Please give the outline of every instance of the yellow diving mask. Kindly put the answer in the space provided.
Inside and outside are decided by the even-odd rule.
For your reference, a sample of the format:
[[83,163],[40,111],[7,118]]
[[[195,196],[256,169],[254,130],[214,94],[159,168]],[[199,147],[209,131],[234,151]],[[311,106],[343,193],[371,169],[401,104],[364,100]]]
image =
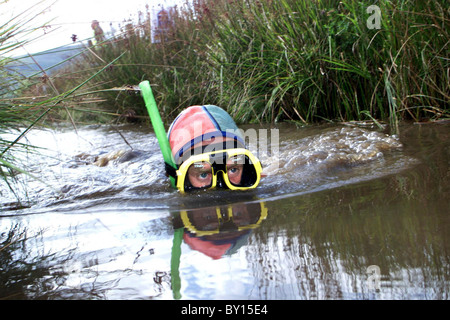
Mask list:
[[215,235],[224,232],[239,232],[254,229],[259,227],[263,220],[267,218],[268,211],[264,203],[243,204],[238,204],[225,206],[221,206],[181,211],[180,216],[184,226],[189,232],[194,233],[198,237]]
[[183,193],[190,190],[201,189],[211,189],[217,186],[231,189],[232,190],[247,190],[257,187],[260,181],[262,168],[260,162],[249,150],[242,148],[237,148],[210,152],[193,155],[188,158],[175,170],[167,170],[170,175],[176,176],[176,187]]

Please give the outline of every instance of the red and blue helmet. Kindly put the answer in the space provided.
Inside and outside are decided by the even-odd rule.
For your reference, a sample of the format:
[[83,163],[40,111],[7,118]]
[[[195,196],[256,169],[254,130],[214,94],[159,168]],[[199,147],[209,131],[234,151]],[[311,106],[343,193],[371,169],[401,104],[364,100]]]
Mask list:
[[[168,137],[175,163],[179,164],[183,162],[183,157],[187,151],[202,142],[213,143],[216,137],[228,138],[227,141],[232,142],[231,146],[235,148],[245,148],[245,142],[241,132],[229,114],[224,110],[217,106],[211,105],[205,105],[201,106],[191,106],[181,112],[171,125],[168,132]],[[231,143],[227,143],[228,149]]]

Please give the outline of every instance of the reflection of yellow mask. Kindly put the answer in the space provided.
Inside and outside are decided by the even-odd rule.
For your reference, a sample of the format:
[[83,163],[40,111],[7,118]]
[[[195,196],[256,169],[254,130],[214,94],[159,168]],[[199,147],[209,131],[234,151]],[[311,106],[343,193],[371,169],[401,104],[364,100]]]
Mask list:
[[218,173],[222,171],[222,181],[226,184],[221,187],[227,187],[232,190],[245,190],[255,188],[260,182],[262,168],[259,160],[249,151],[243,148],[236,148],[204,153],[192,156],[185,160],[176,171],[177,188],[182,192],[194,189],[205,189],[214,188],[218,185]]
[[219,207],[213,207],[189,211],[181,211],[180,214],[181,219],[185,227],[191,232],[196,234],[196,236],[207,236],[220,233],[224,231],[226,225],[229,229],[230,223],[234,227],[229,231],[242,231],[257,228],[267,216],[267,209],[264,203],[245,204],[238,204]]

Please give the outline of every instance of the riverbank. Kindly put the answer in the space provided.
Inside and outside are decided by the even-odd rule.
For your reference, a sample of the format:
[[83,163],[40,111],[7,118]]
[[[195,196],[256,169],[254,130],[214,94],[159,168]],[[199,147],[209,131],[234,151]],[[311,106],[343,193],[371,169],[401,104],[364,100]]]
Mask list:
[[[158,43],[152,42],[150,12],[141,12],[138,21],[128,21],[116,35],[93,47],[79,44],[84,51],[77,50],[63,68],[38,66],[42,71],[22,79],[14,79],[14,84],[23,84],[13,95],[10,89],[1,91],[1,120],[15,113],[9,107],[14,105],[22,116],[31,109],[26,117],[36,116],[36,110],[52,107],[47,117],[50,121],[67,120],[78,122],[148,121],[148,116],[140,94],[133,89],[143,80],[150,80],[164,121],[168,125],[183,108],[197,104],[216,104],[227,110],[238,123],[268,123],[291,121],[304,125],[324,121],[382,120],[396,126],[399,120],[410,120],[418,122],[441,120],[450,117],[448,106],[450,100],[448,47],[449,39],[450,15],[442,1],[420,2],[401,1],[394,4],[383,0],[372,6],[354,0],[313,2],[288,0],[278,1],[226,1],[194,0],[180,7],[169,9],[170,21]],[[55,104],[53,99],[78,87],[81,82],[85,85],[74,94],[66,95],[63,101]],[[1,71],[5,73],[7,60],[2,60]]]
[[92,90],[100,102],[86,107],[74,102],[73,110],[93,108],[120,115],[122,119],[138,120],[147,116],[143,102],[139,94],[130,93],[129,88],[144,80],[151,80],[164,119],[167,124],[184,108],[196,104],[216,104],[224,108],[240,123],[292,121],[305,124],[323,121],[384,120],[395,126],[400,119],[418,121],[442,119],[449,116],[448,103],[450,99],[448,49],[450,18],[448,10],[442,1],[419,2],[415,1],[379,1],[376,6],[351,0],[314,2],[286,0],[278,1],[215,1],[203,0],[170,11],[171,23],[160,43],[152,43],[149,14],[142,13],[139,23],[130,23],[123,27],[122,34],[103,43],[84,55],[84,59],[73,66],[71,80],[65,78],[57,83],[63,91],[121,54],[125,52],[121,59],[97,78],[85,91]]

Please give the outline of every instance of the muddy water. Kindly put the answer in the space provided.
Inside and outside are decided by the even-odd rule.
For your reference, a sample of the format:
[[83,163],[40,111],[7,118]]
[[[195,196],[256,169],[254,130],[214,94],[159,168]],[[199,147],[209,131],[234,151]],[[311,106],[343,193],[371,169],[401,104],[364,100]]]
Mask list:
[[357,125],[322,126],[302,128],[286,125],[278,127],[279,146],[276,152],[260,152],[260,157],[268,175],[257,189],[249,192],[213,191],[181,195],[170,187],[162,169],[162,159],[156,139],[148,128],[126,127],[86,127],[77,129],[34,130],[28,137],[29,142],[46,148],[22,156],[30,171],[41,178],[41,182],[19,175],[18,189],[26,184],[27,196],[19,205],[6,186],[1,185],[0,242],[0,298],[7,299],[449,299],[449,151],[450,125],[404,125],[400,126],[399,136],[387,135],[385,130]]

